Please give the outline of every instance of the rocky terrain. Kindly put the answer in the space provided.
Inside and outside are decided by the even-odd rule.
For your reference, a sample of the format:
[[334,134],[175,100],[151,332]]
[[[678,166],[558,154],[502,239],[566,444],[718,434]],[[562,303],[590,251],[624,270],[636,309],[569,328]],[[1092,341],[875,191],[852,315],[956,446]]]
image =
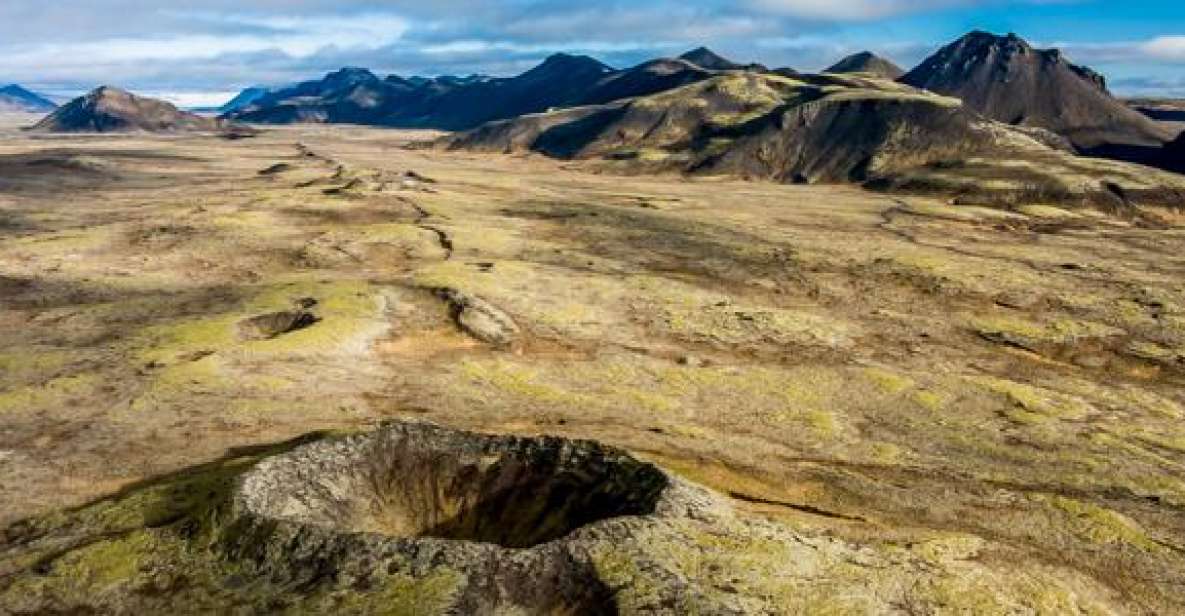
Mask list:
[[891,61],[870,52],[864,51],[846,57],[824,71],[828,73],[864,73],[892,80],[896,80],[904,75],[905,71]]
[[62,106],[32,127],[33,131],[66,133],[75,132],[91,132],[95,133],[141,131],[147,132],[220,131],[227,127],[224,122],[181,110],[167,102],[139,96],[117,88],[103,86]]
[[15,84],[11,84],[0,88],[0,113],[48,113],[58,106],[44,97]]
[[[274,127],[245,142],[199,133],[50,136],[7,129],[0,140],[0,328],[0,611],[21,614],[271,613],[1170,614],[1185,611],[1185,395],[1184,218],[1179,208],[1138,198],[1137,182],[1166,174],[1073,155],[977,117],[942,97],[873,78],[838,76],[801,81],[740,73],[719,76],[638,101],[537,116],[567,127],[544,142],[572,155],[541,157],[539,136],[467,136],[473,148],[432,148],[438,135],[345,126]],[[975,201],[950,185],[996,185],[991,157],[929,163],[936,145],[902,138],[895,126],[941,127],[958,148],[1016,140],[1013,174],[1058,173],[1069,186],[1113,185],[1114,207],[1027,194],[1010,202]],[[625,175],[623,161],[666,161],[688,119],[734,131],[713,173]],[[864,157],[812,148],[817,124],[873,130]],[[827,177],[909,178],[926,171],[930,189],[821,183]],[[640,149],[571,123],[578,112],[626,132]],[[743,182],[745,171],[802,174],[807,183]],[[776,152],[813,152],[819,163],[762,152],[760,143],[782,144]],[[804,137],[780,129],[800,120]]]

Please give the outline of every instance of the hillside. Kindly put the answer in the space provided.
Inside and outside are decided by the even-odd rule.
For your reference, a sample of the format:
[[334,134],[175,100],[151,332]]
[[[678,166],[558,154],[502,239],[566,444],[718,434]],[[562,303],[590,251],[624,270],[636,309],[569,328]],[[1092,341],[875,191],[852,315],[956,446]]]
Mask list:
[[1124,198],[1154,202],[1179,201],[1185,179],[1115,163],[1097,163],[1048,146],[1056,140],[1037,131],[990,121],[963,107],[958,101],[872,77],[830,75],[793,77],[751,74],[725,75],[649,97],[559,111],[490,124],[464,134],[443,138],[440,147],[497,152],[533,151],[559,158],[601,159],[615,169],[631,173],[655,171],[732,175],[793,183],[850,182],[907,190],[940,191],[989,202],[1113,200],[1101,186],[1103,180],[1129,189]]
[[1058,50],[1038,50],[1013,33],[1003,37],[976,30],[941,49],[903,77],[902,83],[960,99],[972,109],[1000,122],[1049,129],[1068,138],[1079,148],[1088,149],[1107,144],[1158,146],[1171,137],[1164,128],[1112,97],[1102,76],[1088,68],[1073,64]]
[[34,126],[32,130],[50,132],[115,132],[134,131],[157,132],[192,131],[217,131],[226,127],[223,122],[184,111],[167,102],[135,95],[120,89],[104,86],[59,108]]
[[269,89],[261,87],[250,87],[243,90],[237,95],[218,109],[219,114],[226,114],[235,112],[245,108],[264,98],[270,93]]

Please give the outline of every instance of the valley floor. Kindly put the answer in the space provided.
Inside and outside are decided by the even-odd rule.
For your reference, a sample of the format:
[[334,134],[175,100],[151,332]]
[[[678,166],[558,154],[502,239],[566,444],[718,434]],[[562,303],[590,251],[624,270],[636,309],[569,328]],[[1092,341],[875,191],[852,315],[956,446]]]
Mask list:
[[[404,149],[425,134],[346,127],[269,129],[256,138],[233,141],[211,137],[35,137],[8,131],[0,141],[0,526],[86,504],[123,488],[245,450],[319,431],[353,431],[407,417],[479,431],[589,438],[619,446],[730,497],[740,516],[765,520],[800,543],[717,540],[686,577],[788,612],[1087,612],[1174,613],[1185,609],[1185,228],[1150,229],[1112,216],[1038,206],[1007,212],[837,186],[791,186],[708,178],[624,177],[547,159]],[[521,332],[505,347],[483,343],[460,329],[438,291],[447,288],[478,296],[512,318]],[[253,336],[242,323],[254,317],[308,309],[318,322]],[[0,551],[0,577],[24,575],[21,568]]]

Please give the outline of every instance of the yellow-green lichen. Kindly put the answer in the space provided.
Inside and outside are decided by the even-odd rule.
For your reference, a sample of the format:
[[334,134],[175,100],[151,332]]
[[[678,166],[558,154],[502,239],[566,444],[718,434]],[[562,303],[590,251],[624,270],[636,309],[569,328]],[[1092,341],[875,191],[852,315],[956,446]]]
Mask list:
[[27,412],[53,405],[59,405],[71,400],[82,400],[91,395],[103,383],[101,375],[90,373],[57,377],[36,385],[17,387],[9,391],[0,391],[0,412],[11,411]]
[[1156,550],[1161,549],[1157,543],[1148,537],[1143,528],[1129,518],[1117,512],[1094,504],[1060,496],[1036,496],[1035,499],[1046,504],[1063,515],[1070,532],[1083,539],[1095,543],[1124,543],[1148,550]]

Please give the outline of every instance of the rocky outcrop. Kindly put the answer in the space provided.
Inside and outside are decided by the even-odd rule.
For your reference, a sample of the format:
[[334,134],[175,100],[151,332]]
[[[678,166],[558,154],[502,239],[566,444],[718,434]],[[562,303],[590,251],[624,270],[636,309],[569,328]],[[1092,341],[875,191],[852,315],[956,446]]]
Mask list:
[[656,468],[621,452],[589,441],[480,435],[423,424],[393,423],[371,434],[315,443],[262,462],[239,480],[220,547],[232,561],[240,562],[285,585],[300,585],[325,575],[355,574],[362,563],[387,563],[418,578],[449,577],[453,586],[439,613],[493,614],[506,613],[616,614],[613,592],[598,576],[586,550],[596,543],[626,539],[635,528],[662,525],[664,519],[680,516],[704,496]]
[[291,310],[264,314],[244,320],[238,324],[240,336],[244,339],[263,340],[275,338],[285,334],[312,326],[320,320],[314,313],[306,310]]
[[452,317],[461,329],[478,340],[500,347],[509,347],[519,339],[520,329],[512,318],[496,307],[479,297],[456,289],[437,289],[437,295],[447,303]]

